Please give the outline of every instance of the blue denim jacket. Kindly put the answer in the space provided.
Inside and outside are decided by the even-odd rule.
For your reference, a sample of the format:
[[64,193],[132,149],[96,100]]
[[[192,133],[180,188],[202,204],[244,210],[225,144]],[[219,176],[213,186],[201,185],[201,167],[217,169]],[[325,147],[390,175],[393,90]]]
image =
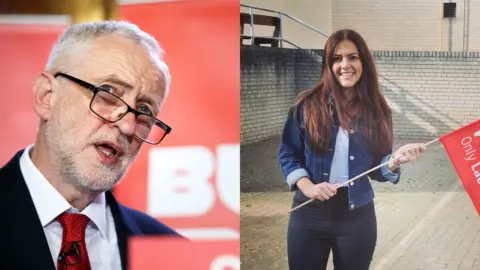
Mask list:
[[[296,191],[294,198],[294,206],[309,200],[296,186],[296,182],[303,177],[307,177],[315,184],[329,181],[329,176],[335,148],[337,134],[339,130],[339,123],[336,117],[332,126],[332,132],[329,150],[325,155],[319,155],[312,150],[308,145],[308,134],[306,133],[303,121],[303,113],[302,106],[299,106],[296,116],[293,114],[288,116],[283,129],[278,156],[279,165],[282,172],[291,191]],[[359,125],[358,130],[349,130],[349,158],[348,162],[349,174],[350,179],[362,173],[387,161],[391,154],[392,149],[387,156],[374,156],[371,152],[363,132],[364,127]],[[368,178],[382,182],[391,182],[396,185],[400,178],[401,172],[398,168],[394,173],[390,171],[387,166],[384,166],[350,183],[348,187],[349,203],[350,210],[354,210],[371,202],[374,197],[373,189]]]

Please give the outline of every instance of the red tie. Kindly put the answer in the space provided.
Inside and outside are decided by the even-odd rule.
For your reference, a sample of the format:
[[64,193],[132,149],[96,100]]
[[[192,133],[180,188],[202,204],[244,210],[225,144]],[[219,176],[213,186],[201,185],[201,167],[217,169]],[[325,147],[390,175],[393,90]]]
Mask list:
[[86,227],[89,221],[88,217],[82,214],[71,214],[63,213],[58,217],[58,221],[63,225],[63,235],[62,244],[58,259],[58,270],[91,270],[91,268],[85,242],[85,233]]

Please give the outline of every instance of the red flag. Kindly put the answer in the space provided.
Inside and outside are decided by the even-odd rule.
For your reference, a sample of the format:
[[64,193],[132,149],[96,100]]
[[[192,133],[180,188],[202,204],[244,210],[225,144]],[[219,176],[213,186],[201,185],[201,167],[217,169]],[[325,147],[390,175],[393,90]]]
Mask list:
[[480,119],[439,138],[445,148],[456,171],[460,178],[477,211],[478,215],[480,215]]

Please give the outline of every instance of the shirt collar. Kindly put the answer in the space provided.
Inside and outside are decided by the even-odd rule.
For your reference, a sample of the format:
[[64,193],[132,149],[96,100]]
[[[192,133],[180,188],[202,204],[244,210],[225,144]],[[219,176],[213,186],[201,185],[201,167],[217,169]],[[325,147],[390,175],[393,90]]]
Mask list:
[[[43,227],[47,226],[61,214],[66,211],[79,213],[79,211],[72,207],[68,202],[50,183],[36,167],[31,160],[30,153],[34,146],[34,144],[30,144],[25,150],[20,159],[20,167],[41,223]],[[108,238],[108,233],[106,221],[106,204],[105,193],[101,193],[80,213],[85,214],[94,224],[97,227],[104,238]]]

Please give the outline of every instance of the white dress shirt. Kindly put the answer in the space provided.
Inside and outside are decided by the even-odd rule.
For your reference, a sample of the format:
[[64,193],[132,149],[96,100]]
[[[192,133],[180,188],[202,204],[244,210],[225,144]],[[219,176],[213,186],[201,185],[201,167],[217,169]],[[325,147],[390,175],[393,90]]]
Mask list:
[[90,263],[93,270],[121,270],[121,263],[114,220],[110,208],[106,202],[105,193],[102,193],[81,212],[71,206],[68,202],[47,180],[35,166],[30,157],[30,152],[34,145],[32,144],[26,148],[20,160],[20,167],[34,204],[45,234],[55,266],[57,267],[57,260],[60,250],[62,242],[62,234],[63,228],[56,218],[65,211],[75,213],[81,213],[89,217],[90,221],[87,226],[86,230],[85,239]]

